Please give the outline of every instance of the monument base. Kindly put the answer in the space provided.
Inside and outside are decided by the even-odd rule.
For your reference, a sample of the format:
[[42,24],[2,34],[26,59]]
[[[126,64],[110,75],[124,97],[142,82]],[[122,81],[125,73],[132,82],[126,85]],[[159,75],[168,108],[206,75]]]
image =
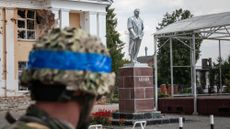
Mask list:
[[173,118],[172,117],[168,118],[163,116],[161,113],[162,112],[154,111],[156,112],[151,112],[135,113],[128,113],[116,112],[112,114],[113,118],[112,121],[112,125],[133,125],[134,122],[139,121],[146,121],[147,123],[147,125],[161,124],[174,123],[178,123],[179,119],[177,117]]
[[149,124],[156,124],[173,123],[178,122],[178,118],[169,118],[165,117],[158,111],[154,111],[154,96],[153,73],[153,69],[146,64],[136,63],[130,63],[119,69],[118,83],[119,87],[118,86],[119,94],[119,112],[113,113],[113,117],[112,122],[113,125],[133,125],[134,122],[139,121],[146,121],[148,125]]
[[[154,100],[153,93],[154,95],[153,80],[153,71],[151,67],[141,67],[139,66],[135,67],[129,66],[131,67],[123,67],[119,69],[118,83],[119,87],[118,86],[119,94],[119,112],[131,113],[144,112],[153,112],[154,110]],[[136,65],[141,65],[139,64],[133,64]]]

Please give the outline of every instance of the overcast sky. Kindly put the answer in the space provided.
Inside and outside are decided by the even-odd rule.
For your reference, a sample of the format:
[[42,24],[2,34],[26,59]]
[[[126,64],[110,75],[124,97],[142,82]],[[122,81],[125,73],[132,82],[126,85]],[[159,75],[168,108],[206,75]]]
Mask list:
[[[112,4],[112,8],[115,8],[115,13],[117,14],[118,24],[117,29],[121,35],[121,40],[126,43],[124,50],[126,58],[129,58],[127,53],[128,47],[127,22],[127,18],[133,15],[133,10],[138,7],[141,11],[140,16],[143,19],[145,28],[144,32],[145,34],[140,49],[139,56],[145,55],[145,46],[149,47],[148,48],[148,55],[152,55],[154,52],[153,38],[152,35],[156,30],[155,28],[162,19],[165,13],[168,12],[170,13],[176,9],[180,8],[190,10],[194,16],[210,14],[230,11],[230,0],[114,0],[114,3]],[[201,58],[208,58],[210,57],[216,60],[218,53],[218,42],[208,41],[203,41],[201,48]],[[230,42],[222,42],[222,54],[225,59],[230,53]],[[200,64],[200,60],[197,64],[199,66]]]

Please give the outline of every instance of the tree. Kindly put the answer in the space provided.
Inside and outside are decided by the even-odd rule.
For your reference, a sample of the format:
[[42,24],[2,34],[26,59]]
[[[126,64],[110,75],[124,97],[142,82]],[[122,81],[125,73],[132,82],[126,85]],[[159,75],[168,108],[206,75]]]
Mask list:
[[[124,44],[120,39],[120,34],[116,31],[117,23],[116,14],[114,12],[114,8],[107,7],[106,9],[107,13],[106,18],[106,32],[107,42],[106,40],[107,47],[111,56],[112,60],[112,71],[116,73],[118,73],[119,68],[123,66],[124,63],[127,63],[127,60],[123,59],[124,55],[124,53],[122,53],[122,51]],[[117,84],[118,80],[116,80],[116,87],[114,87],[114,92],[109,97],[111,102],[118,100],[118,93]]]
[[226,91],[224,91],[230,93],[230,54],[228,57],[223,63],[221,67],[222,69],[222,75],[223,73],[222,77],[223,75],[222,79],[223,77],[223,81],[224,83],[223,84],[227,86],[226,89]]
[[124,44],[120,39],[119,36],[121,35],[116,31],[117,23],[116,14],[114,13],[114,9],[107,7],[106,9],[107,13],[106,18],[106,35],[107,39],[106,44],[107,42],[107,48],[108,48],[113,62],[112,63],[112,70],[117,73],[119,68],[122,67],[125,61],[123,60],[124,54],[122,51]]
[[[159,74],[159,84],[166,83],[164,84],[169,84],[170,82],[170,47],[168,42],[166,45],[159,50],[158,55],[158,62],[159,70],[158,76]],[[186,66],[190,65],[190,49],[177,40],[176,39],[172,39],[173,43],[173,64],[179,66]],[[158,24],[157,30],[161,29],[168,25],[183,19],[191,18],[193,16],[189,10],[188,10],[179,9],[174,11],[170,14],[171,13],[166,13],[163,18],[161,22],[161,23]],[[181,68],[174,68],[174,84],[190,84],[191,74],[191,69],[189,68],[183,68],[179,67]],[[202,40],[198,39],[196,39],[196,45],[195,43],[196,53],[196,62],[199,58],[200,52],[200,47]],[[159,47],[168,39],[166,38],[160,38],[159,40],[158,47]],[[191,40],[181,39],[183,41],[189,45]],[[192,38],[192,35],[188,35],[186,36],[191,36]],[[195,35],[197,37],[198,35],[199,34]]]
[[221,65],[222,77],[222,85],[228,86],[226,88],[226,92],[228,92],[229,94],[230,90],[230,54],[226,60],[224,60],[219,58],[217,59],[217,63],[213,63],[213,66],[211,70],[210,71],[210,75],[209,77],[211,81],[211,86],[215,86],[214,85],[218,86],[218,89],[221,88],[220,85],[220,76],[219,69]]

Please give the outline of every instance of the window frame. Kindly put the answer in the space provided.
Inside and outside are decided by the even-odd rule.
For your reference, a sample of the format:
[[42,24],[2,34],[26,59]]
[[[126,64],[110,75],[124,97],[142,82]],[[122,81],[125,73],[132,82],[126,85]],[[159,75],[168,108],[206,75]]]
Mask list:
[[[17,37],[16,37],[18,41],[36,41],[37,37],[36,27],[37,29],[36,17],[37,13],[36,15],[36,10],[34,9],[29,9],[19,8],[18,10],[17,8],[16,15],[16,29],[17,27],[16,33]],[[28,20],[29,20],[34,22],[34,26],[33,24],[34,29],[28,29]],[[18,14],[18,13],[20,10],[24,10],[25,12],[25,18],[21,18]],[[25,38],[20,38],[19,35],[19,31],[25,31]],[[32,18],[28,18],[28,11],[33,11],[34,13],[34,17]],[[28,36],[28,32],[34,32],[34,37],[33,39],[29,39]],[[25,25],[24,24],[24,28],[19,28],[18,23],[20,21],[24,21]]]

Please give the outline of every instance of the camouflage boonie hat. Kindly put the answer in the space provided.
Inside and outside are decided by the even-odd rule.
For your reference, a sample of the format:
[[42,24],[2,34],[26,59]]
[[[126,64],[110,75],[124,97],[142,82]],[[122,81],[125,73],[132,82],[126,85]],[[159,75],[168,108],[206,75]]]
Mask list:
[[108,51],[102,43],[98,38],[90,35],[81,29],[69,28],[60,29],[56,28],[51,30],[45,35],[38,39],[38,40],[34,45],[29,57],[28,68],[22,72],[21,85],[28,86],[31,82],[38,81],[42,84],[46,85],[50,85],[61,84],[66,86],[66,90],[71,91],[75,91],[79,90],[85,92],[96,95],[108,94],[114,85],[115,81],[115,74],[111,72],[111,59]]

